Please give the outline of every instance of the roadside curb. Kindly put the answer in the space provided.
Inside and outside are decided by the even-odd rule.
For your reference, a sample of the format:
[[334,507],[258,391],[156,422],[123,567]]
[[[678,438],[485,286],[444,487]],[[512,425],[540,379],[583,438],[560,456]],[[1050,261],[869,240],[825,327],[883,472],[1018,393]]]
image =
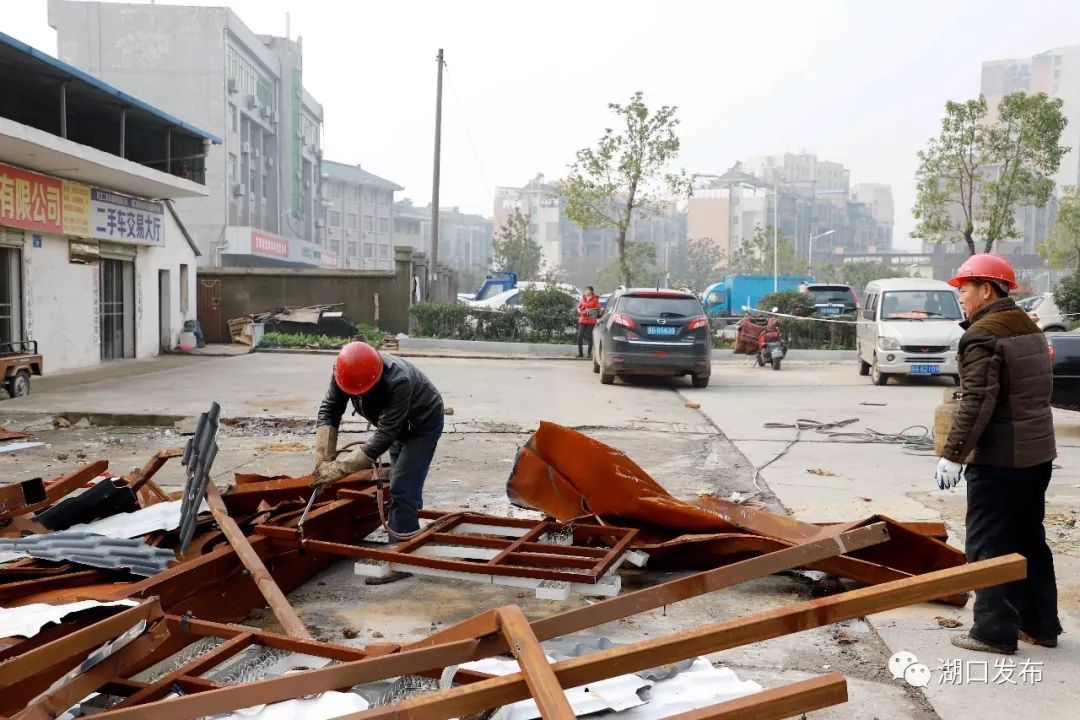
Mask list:
[[176,429],[186,421],[195,421],[194,416],[144,413],[120,413],[73,411],[64,410],[53,412],[21,412],[3,413],[3,422],[6,426],[18,428],[28,432],[40,431],[54,428],[53,419],[57,417],[64,417],[74,429],[78,423],[85,421],[91,427],[163,427]]
[[[585,361],[572,355],[561,356],[520,354],[505,354],[466,352],[410,350],[383,350],[383,352],[400,357],[407,357],[449,359],[504,360]],[[281,354],[337,355],[338,351],[333,349],[272,348],[258,348],[257,353]]]

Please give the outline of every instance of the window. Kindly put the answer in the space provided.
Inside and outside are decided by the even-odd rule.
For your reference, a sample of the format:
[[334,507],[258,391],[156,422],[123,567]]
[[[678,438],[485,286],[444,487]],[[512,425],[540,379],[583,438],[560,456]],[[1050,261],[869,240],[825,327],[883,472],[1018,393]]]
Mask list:
[[262,177],[262,195],[263,199],[268,198],[269,180],[269,176],[264,174]]
[[364,215],[362,229],[369,232],[373,230],[373,217],[369,215]]
[[886,292],[882,294],[881,320],[921,321],[929,320],[946,320],[953,321],[961,319],[961,312],[954,291],[904,291]]
[[341,213],[336,210],[328,210],[328,225],[335,228],[341,228]]
[[185,317],[189,310],[189,267],[186,263],[179,266],[179,285],[180,313]]
[[385,193],[379,193],[378,202],[379,206],[384,207],[389,206],[389,201],[390,193],[383,192]]
[[358,225],[358,217],[356,213],[347,213],[347,228],[353,230],[357,229]]
[[380,233],[389,233],[389,222],[387,218],[382,217],[378,219],[378,227]]
[[231,125],[231,129],[234,133],[238,131],[238,116],[237,109],[235,105],[229,102],[228,109]]
[[364,243],[363,258],[374,258],[374,243]]
[[382,259],[389,259],[389,254],[390,246],[385,244],[379,246],[379,257]]
[[228,178],[230,182],[235,181],[237,174],[237,155],[233,153],[229,153],[228,172]]
[[1055,69],[1054,72],[1054,78],[1056,79],[1060,78],[1061,73],[1060,69]]

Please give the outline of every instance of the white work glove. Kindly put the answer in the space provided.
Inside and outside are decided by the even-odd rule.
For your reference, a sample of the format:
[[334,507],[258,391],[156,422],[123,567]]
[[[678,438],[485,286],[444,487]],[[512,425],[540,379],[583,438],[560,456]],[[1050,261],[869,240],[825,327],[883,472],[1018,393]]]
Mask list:
[[943,490],[958,486],[963,477],[965,467],[961,464],[941,457],[935,475],[938,488]]

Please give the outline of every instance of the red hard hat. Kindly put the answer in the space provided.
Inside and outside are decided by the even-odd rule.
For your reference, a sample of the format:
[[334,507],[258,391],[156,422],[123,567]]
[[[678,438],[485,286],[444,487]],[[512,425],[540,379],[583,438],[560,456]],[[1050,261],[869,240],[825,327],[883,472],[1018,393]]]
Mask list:
[[363,342],[355,341],[347,344],[341,349],[336,359],[334,369],[334,379],[340,389],[350,395],[362,395],[371,389],[381,377],[383,370],[383,359],[378,350]]
[[948,284],[954,287],[959,287],[966,280],[973,280],[977,279],[994,281],[1004,285],[1010,291],[1017,287],[1014,271],[1008,260],[999,255],[988,253],[974,254],[962,264],[954,277],[948,280]]

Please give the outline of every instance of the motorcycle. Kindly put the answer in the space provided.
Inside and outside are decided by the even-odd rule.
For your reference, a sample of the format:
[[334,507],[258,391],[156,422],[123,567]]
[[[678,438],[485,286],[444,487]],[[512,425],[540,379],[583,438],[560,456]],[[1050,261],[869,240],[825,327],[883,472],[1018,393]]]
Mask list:
[[776,319],[770,319],[765,328],[758,337],[757,365],[761,367],[771,365],[774,371],[778,371],[781,367],[781,363],[787,352],[787,348],[782,338]]

